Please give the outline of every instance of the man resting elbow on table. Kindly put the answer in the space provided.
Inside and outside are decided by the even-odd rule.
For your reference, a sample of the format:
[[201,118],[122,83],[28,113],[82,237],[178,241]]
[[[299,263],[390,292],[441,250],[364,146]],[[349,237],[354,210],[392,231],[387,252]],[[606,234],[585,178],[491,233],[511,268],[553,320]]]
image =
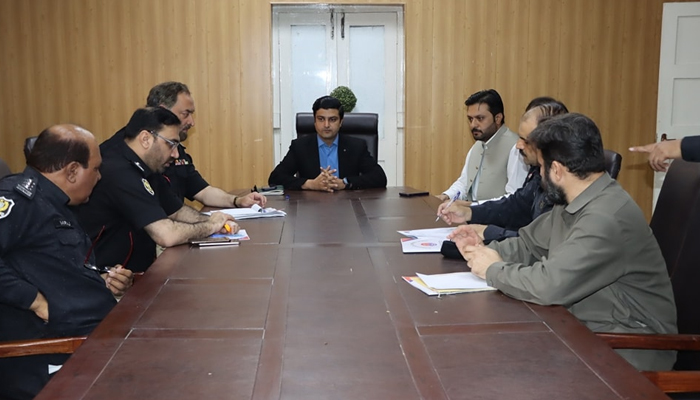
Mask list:
[[[617,182],[605,173],[604,155],[600,133],[594,122],[581,114],[564,114],[542,122],[531,134],[529,139],[537,146],[544,191],[554,206],[551,212],[544,214],[519,231],[520,236],[484,246],[483,241],[469,225],[460,226],[450,235],[475,275],[485,279],[487,283],[513,298],[544,305],[562,305],[594,332],[660,333],[677,333],[675,303],[669,278],[661,252],[641,210]],[[617,350],[621,355],[639,370],[669,370],[675,362],[675,351]]]
[[264,195],[254,192],[241,196],[237,196],[229,193],[220,188],[210,185],[201,175],[195,167],[192,156],[186,152],[185,146],[181,143],[188,139],[188,131],[195,126],[194,116],[195,110],[195,103],[189,88],[183,83],[170,81],[158,84],[151,89],[147,97],[147,107],[162,107],[171,111],[180,119],[181,123],[178,152],[175,158],[165,170],[163,174],[168,181],[172,190],[181,201],[186,197],[191,201],[196,200],[206,206],[226,208],[245,208],[250,207],[254,204],[264,207],[266,203],[266,199]]
[[125,128],[102,144],[103,151],[102,180],[96,185],[90,202],[80,207],[78,215],[81,224],[95,244],[95,251],[98,265],[122,264],[137,272],[146,271],[155,258],[157,244],[164,248],[184,243],[191,239],[206,237],[217,232],[226,233],[225,224],[235,233],[239,228],[232,216],[222,213],[213,213],[207,216],[184,204],[171,190],[162,173],[178,155],[180,120],[170,111],[164,108],[146,108],[137,110]]

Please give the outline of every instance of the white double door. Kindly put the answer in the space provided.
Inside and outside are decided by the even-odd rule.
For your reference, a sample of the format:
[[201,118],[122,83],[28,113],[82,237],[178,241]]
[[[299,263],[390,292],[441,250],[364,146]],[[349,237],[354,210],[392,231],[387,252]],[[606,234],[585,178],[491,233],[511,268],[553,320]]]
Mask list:
[[[669,139],[681,139],[686,136],[693,135],[700,135],[700,40],[700,1],[690,3],[665,3],[663,10],[662,31],[660,57],[658,101],[657,112],[657,141],[661,139],[661,134],[666,133]],[[654,206],[658,196],[665,173],[655,173],[654,186]]]
[[353,112],[379,113],[379,162],[386,172],[389,186],[403,185],[403,58],[402,8],[394,6],[283,6],[273,6],[273,67],[275,159],[275,165],[284,157],[291,141],[296,137],[295,120],[297,112],[310,112],[315,99],[328,94],[338,86],[348,86],[355,94],[358,100]]

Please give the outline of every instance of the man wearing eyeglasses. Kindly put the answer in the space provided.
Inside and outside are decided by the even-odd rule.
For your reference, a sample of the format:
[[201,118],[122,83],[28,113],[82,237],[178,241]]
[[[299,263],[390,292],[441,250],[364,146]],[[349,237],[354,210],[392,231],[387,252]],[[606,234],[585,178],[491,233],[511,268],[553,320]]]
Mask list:
[[[120,295],[131,285],[132,272],[122,267],[110,264],[111,269],[103,278],[91,268],[95,263],[90,241],[73,214],[73,207],[87,201],[100,177],[101,156],[96,140],[89,131],[74,125],[57,125],[47,129],[40,134],[27,160],[27,166],[23,173],[7,177],[0,181],[0,341],[81,336],[89,334],[116,304],[114,295]],[[0,359],[0,399],[32,399],[66,359],[68,355],[55,354]]]
[[[195,168],[192,157],[185,150],[185,146],[179,145],[178,154],[164,173],[173,191],[182,201],[185,197],[191,200],[196,200],[207,206],[228,208],[233,207],[249,207],[256,203],[264,208],[266,197],[256,192],[241,196],[232,195],[221,189],[210,185]],[[163,107],[173,112],[181,120],[180,142],[184,142],[187,138],[189,131],[195,124],[193,115],[195,111],[194,101],[188,88],[185,84],[178,82],[164,82],[153,87],[150,91],[147,100],[147,107]]]
[[90,203],[81,206],[78,215],[81,224],[94,242],[97,265],[123,264],[136,272],[146,271],[155,258],[156,246],[169,247],[184,243],[190,239],[203,238],[217,232],[226,233],[225,224],[234,232],[238,231],[238,226],[233,218],[223,213],[214,213],[209,217],[184,204],[181,199],[174,195],[162,174],[178,155],[180,119],[166,108],[152,107],[135,110],[127,126],[101,145],[103,160],[101,171],[102,179],[95,188]]

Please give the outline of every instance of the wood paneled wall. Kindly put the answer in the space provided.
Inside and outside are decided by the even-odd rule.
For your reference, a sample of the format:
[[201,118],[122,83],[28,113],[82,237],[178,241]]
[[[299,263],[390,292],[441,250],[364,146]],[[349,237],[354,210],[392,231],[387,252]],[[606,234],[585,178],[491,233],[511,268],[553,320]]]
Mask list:
[[[24,166],[21,147],[25,137],[38,134],[45,127],[58,122],[74,122],[86,126],[102,141],[124,125],[136,107],[143,106],[149,88],[161,81],[176,80],[188,83],[196,101],[196,124],[186,144],[199,170],[213,184],[227,189],[265,183],[273,165],[271,70],[271,1],[256,0],[0,0],[0,121],[0,155],[16,172]],[[353,0],[352,4],[403,4],[405,8],[406,72],[406,116],[405,120],[406,184],[438,193],[456,179],[472,141],[466,122],[464,99],[477,90],[496,87],[505,100],[507,123],[515,131],[522,110],[532,97],[549,94],[563,100],[571,110],[588,114],[600,125],[606,147],[622,153],[624,158],[620,181],[650,215],[652,174],[641,156],[633,156],[625,150],[629,145],[654,141],[662,0]],[[322,1],[288,1],[284,3],[318,3]],[[336,0],[326,0],[321,3],[344,3]]]

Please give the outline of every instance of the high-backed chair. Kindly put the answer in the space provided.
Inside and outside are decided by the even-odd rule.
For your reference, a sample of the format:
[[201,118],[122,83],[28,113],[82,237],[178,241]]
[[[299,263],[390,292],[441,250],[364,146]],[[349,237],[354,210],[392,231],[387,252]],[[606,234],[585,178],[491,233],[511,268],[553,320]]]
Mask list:
[[676,159],[669,168],[660,192],[650,226],[658,242],[665,260],[673,288],[676,304],[679,335],[648,335],[598,334],[614,348],[651,349],[668,349],[679,350],[674,372],[645,372],[647,376],[666,392],[700,392],[700,314],[697,310],[700,303],[700,224],[700,163],[692,163]]
[[0,179],[5,176],[11,174],[11,171],[8,165],[1,159],[0,160]]
[[621,169],[622,157],[620,154],[612,150],[605,149],[604,151],[606,170],[613,179],[616,179]]
[[[700,163],[693,163],[676,159],[669,168],[664,180],[650,225],[658,242],[667,265],[673,286],[677,309],[679,333],[700,334],[700,314],[697,309],[700,304],[700,235]],[[700,369],[700,353],[680,352],[676,366],[680,369]]]
[[[372,113],[345,113],[339,133],[339,135],[345,135],[362,139],[367,143],[368,150],[371,155],[376,161],[378,158],[378,114]],[[297,136],[301,136],[307,134],[316,134],[313,113],[308,113],[297,113],[296,118],[296,128]]]
[[25,160],[28,160],[29,156],[30,153],[37,139],[37,136],[33,136],[25,139],[24,146],[23,151],[24,149]]

